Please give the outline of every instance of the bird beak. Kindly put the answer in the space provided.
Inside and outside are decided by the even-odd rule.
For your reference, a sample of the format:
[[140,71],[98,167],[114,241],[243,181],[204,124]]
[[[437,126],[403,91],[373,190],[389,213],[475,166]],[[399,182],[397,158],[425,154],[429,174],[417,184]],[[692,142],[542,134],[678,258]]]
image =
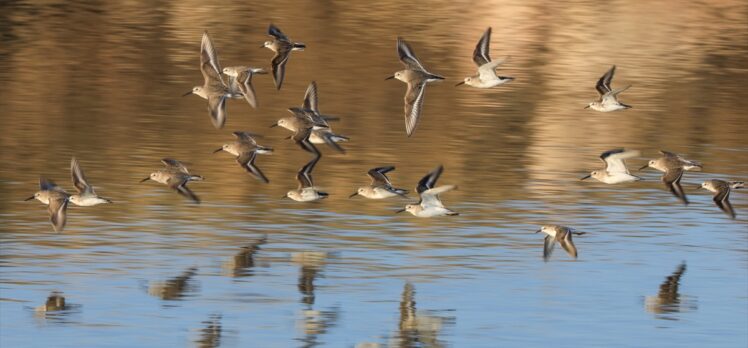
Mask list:
[[397,214],[407,211],[406,210],[406,209],[400,209],[395,212]]
[[32,196],[24,200],[24,201],[28,201],[34,199],[35,197],[33,194]]
[[580,181],[583,180],[587,179],[591,177],[591,175],[589,175],[582,177],[580,180]]
[[183,97],[186,96],[193,94],[193,92],[191,89],[190,91],[182,95]]
[[535,231],[535,233],[539,233],[543,231],[542,230],[539,230]]
[[146,178],[141,180],[140,183],[142,183],[146,181],[150,180],[150,177],[146,177]]
[[285,196],[280,197],[280,199],[288,199],[288,195],[283,195]]
[[277,122],[271,125],[270,124],[270,128],[273,128],[278,126],[278,123]]
[[263,69],[260,69],[252,71],[252,73],[257,74],[267,74],[269,73],[265,70]]
[[588,105],[583,108],[586,109],[590,108],[590,105]]
[[648,163],[647,165],[645,165],[642,167],[638,169],[640,171],[645,169],[649,167]]
[[358,195],[358,192],[355,192],[349,196],[349,198],[353,198],[353,197]]
[[463,81],[460,82],[455,85],[455,87],[465,84],[465,82]]
[[696,189],[701,189],[702,187],[703,186],[699,185],[694,188]]
[[283,139],[287,140],[292,139],[293,136],[288,136]]
[[385,80],[389,80],[395,78],[395,76],[393,75],[391,76],[390,76],[386,78],[385,79]]
[[259,46],[260,48],[264,48],[265,47],[264,43],[263,45]]
[[222,146],[221,148],[219,148],[213,151],[214,154],[223,150]]

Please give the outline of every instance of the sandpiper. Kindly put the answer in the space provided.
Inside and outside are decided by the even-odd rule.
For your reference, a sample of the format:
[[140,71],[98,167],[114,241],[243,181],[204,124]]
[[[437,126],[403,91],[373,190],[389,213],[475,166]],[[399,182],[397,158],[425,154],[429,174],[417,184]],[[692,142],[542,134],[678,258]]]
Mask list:
[[671,152],[661,150],[662,157],[655,160],[651,160],[644,166],[639,169],[642,170],[649,167],[664,172],[661,178],[671,193],[681,200],[686,205],[690,204],[680,183],[684,170],[701,170],[702,166],[699,162],[687,160],[678,155]]
[[572,234],[581,235],[586,233],[584,232],[580,232],[572,228],[556,225],[544,225],[536,233],[542,232],[546,234],[544,244],[543,257],[546,262],[550,257],[557,241],[567,252],[571,256],[576,259],[578,254],[572,239]]
[[420,201],[415,204],[407,204],[404,209],[398,210],[397,213],[406,211],[417,217],[455,216],[460,214],[445,207],[439,198],[439,194],[442,194],[458,187],[454,185],[447,185],[435,187],[436,183],[443,171],[443,166],[440,165],[421,179],[418,183],[416,190],[420,197]]
[[259,168],[254,164],[257,154],[268,154],[273,152],[272,148],[259,146],[253,137],[257,135],[248,132],[240,131],[232,132],[236,138],[236,142],[225,144],[220,148],[216,149],[213,153],[224,151],[236,156],[236,162],[249,173],[265,183],[269,183],[269,181]]
[[600,96],[598,100],[588,104],[585,108],[591,108],[596,111],[607,112],[631,108],[631,106],[621,103],[617,100],[617,95],[631,87],[631,85],[629,85],[620,89],[614,90],[610,86],[616,67],[614,64],[598,81],[595,87]]
[[311,172],[321,157],[320,155],[314,157],[311,161],[304,165],[298,172],[296,176],[296,179],[299,184],[298,188],[295,190],[288,191],[286,195],[281,198],[289,198],[298,202],[310,202],[320,200],[327,197],[328,193],[319,191],[314,185]]
[[51,180],[40,177],[39,184],[41,190],[37,192],[32,196],[26,199],[26,201],[36,199],[48,206],[48,211],[51,223],[55,232],[60,232],[64,229],[66,222],[66,211],[69,200],[69,194],[65,192],[65,190],[59,187]]
[[180,162],[176,160],[168,158],[164,158],[162,161],[166,168],[150,174],[150,176],[141,180],[141,183],[150,180],[167,185],[181,195],[192,200],[196,203],[200,203],[200,199],[186,186],[189,181],[201,181],[205,179],[202,176],[190,174],[186,167]]
[[[312,80],[306,91],[302,105],[302,109],[309,110],[312,112],[310,116],[317,125],[323,125],[327,127],[325,128],[314,129],[310,137],[310,141],[314,144],[322,144],[324,143],[348,141],[350,139],[342,135],[333,133],[328,121],[335,121],[340,119],[334,116],[322,115],[319,110],[318,94],[318,90],[316,82]],[[340,146],[330,146],[342,152]]]
[[195,94],[207,100],[212,122],[215,127],[220,129],[224,126],[226,119],[226,98],[242,97],[236,93],[232,93],[221,77],[222,70],[219,63],[217,53],[206,30],[202,37],[201,44],[200,67],[201,72],[204,78],[204,86],[195,86],[191,91],[184,94],[184,96]]
[[267,41],[260,47],[265,47],[275,52],[275,54],[271,61],[274,80],[277,89],[280,90],[284,79],[285,71],[285,66],[288,60],[291,51],[301,50],[302,51],[306,48],[305,44],[297,42],[293,42],[274,25],[270,23],[268,30],[268,35],[274,37],[274,41]]
[[420,116],[423,103],[425,88],[427,83],[440,80],[444,80],[444,77],[428,72],[414,54],[412,48],[404,39],[397,37],[397,49],[400,61],[405,65],[406,69],[397,72],[392,76],[385,79],[387,80],[395,78],[407,84],[407,90],[404,98],[405,104],[405,118],[406,132],[409,137],[413,134],[417,126]]
[[227,67],[223,69],[223,73],[229,77],[229,82],[228,84],[231,90],[240,92],[248,103],[254,108],[258,108],[258,104],[254,88],[252,84],[252,77],[256,74],[268,74],[263,68],[255,68],[247,66],[233,66],[231,67]]
[[679,167],[687,171],[700,171],[703,169],[703,165],[699,162],[691,160],[688,160],[677,154],[663,150],[658,151],[663,156],[657,159],[648,161],[648,164],[640,168],[640,170],[650,167],[665,173],[669,167]]
[[404,189],[394,188],[386,174],[387,173],[394,170],[395,166],[388,166],[384,167],[380,167],[374,168],[368,171],[367,174],[371,179],[371,184],[367,186],[358,187],[357,191],[350,195],[349,199],[357,195],[372,199],[382,199],[397,196],[406,197],[408,191]]
[[105,203],[112,203],[112,201],[97,195],[92,185],[88,183],[84,174],[76,158],[74,156],[71,160],[71,173],[72,181],[79,194],[70,195],[69,200],[72,203],[79,206],[92,206]]
[[713,193],[714,193],[713,200],[720,209],[733,219],[735,219],[736,215],[732,206],[729,200],[731,189],[738,189],[744,187],[744,182],[738,181],[727,181],[716,179],[704,181],[698,188],[703,188]]
[[601,182],[608,184],[614,184],[632,182],[642,180],[641,178],[630,174],[625,164],[624,159],[640,156],[640,151],[631,150],[627,151],[621,148],[607,151],[601,154],[599,158],[603,161],[604,165],[602,170],[593,171],[588,175],[580,179],[584,180],[591,177]]
[[[299,107],[292,107],[287,110],[294,116],[281,118],[275,123],[270,128],[279,126],[295,133],[290,137],[300,144],[301,140],[305,138],[307,132],[308,134],[308,142],[312,144],[317,143],[325,143],[340,152],[345,154],[345,150],[336,142],[349,139],[348,138],[332,133],[329,128],[327,121],[317,116],[313,110]],[[312,152],[308,148],[301,146],[306,150]],[[315,142],[311,142],[314,137]]]
[[473,53],[473,60],[478,67],[478,74],[473,76],[467,77],[456,85],[457,86],[464,84],[478,88],[490,88],[510,82],[515,79],[512,77],[499,76],[496,70],[498,66],[505,62],[508,57],[496,61],[492,61],[489,54],[490,48],[490,41],[492,29],[489,26],[478,42]]

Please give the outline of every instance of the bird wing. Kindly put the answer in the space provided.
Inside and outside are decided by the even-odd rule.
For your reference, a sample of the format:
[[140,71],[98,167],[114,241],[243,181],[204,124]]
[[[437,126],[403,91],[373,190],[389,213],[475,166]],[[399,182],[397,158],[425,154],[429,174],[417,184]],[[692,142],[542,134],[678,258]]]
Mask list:
[[440,165],[421,179],[418,183],[416,187],[416,192],[420,194],[430,189],[434,188],[436,183],[443,171],[443,167],[444,166]]
[[255,167],[254,161],[256,160],[257,154],[255,151],[241,153],[236,159],[237,163],[249,173],[265,183],[269,183],[269,181],[260,169],[256,165]]
[[249,144],[253,146],[257,146],[257,143],[254,137],[262,137],[258,134],[256,134],[244,131],[235,131],[233,133],[236,138],[242,142],[248,143]]
[[308,87],[305,93],[304,100],[302,106],[302,108],[311,110],[317,114],[319,113],[318,104],[318,93],[316,81],[312,81]]
[[299,184],[299,189],[301,189],[314,186],[313,181],[312,175],[311,173],[319,159],[319,155],[310,161],[301,168],[298,172],[296,177]]
[[425,92],[425,80],[417,82],[409,82],[407,86],[408,86],[404,99],[405,103],[404,107],[405,111],[405,118],[406,132],[409,137],[414,133],[420,118]]
[[509,56],[504,57],[504,58],[486,63],[486,64],[479,66],[478,72],[480,80],[490,80],[495,78],[497,74],[496,75],[496,70],[498,67],[509,59]]
[[221,75],[222,70],[218,59],[217,52],[206,30],[202,36],[201,47],[201,62],[200,69],[203,75],[205,81],[205,85],[213,85],[217,84],[224,85]]
[[219,129],[223,127],[226,121],[227,116],[226,111],[226,99],[227,99],[225,95],[214,95],[208,95],[208,107],[210,114],[212,122],[215,128]]
[[64,229],[66,222],[66,210],[68,205],[68,201],[67,197],[58,197],[56,198],[50,198],[48,207],[48,211],[50,216],[50,220],[54,228],[55,232],[60,232]]
[[198,196],[191,190],[186,186],[186,182],[187,181],[183,182],[179,185],[175,186],[174,189],[181,195],[195,202],[196,203],[200,203],[200,200]]
[[444,185],[424,191],[425,192],[420,193],[421,201],[421,205],[423,208],[434,207],[444,207],[444,206],[439,197],[439,193],[440,194],[450,191],[457,187],[454,185]]
[[244,95],[245,99],[253,108],[257,108],[258,105],[254,88],[252,84],[252,75],[251,71],[246,71],[246,70],[238,74],[236,78],[236,85],[243,95]]
[[487,64],[491,62],[491,59],[489,53],[492,28],[488,27],[478,42],[473,53],[473,60],[478,67],[480,68]]
[[572,237],[572,232],[571,230],[567,230],[566,234],[559,241],[559,243],[566,252],[571,256],[575,258],[577,258],[577,250],[573,242]]
[[715,203],[719,208],[734,220],[736,215],[732,206],[729,201],[729,197],[731,189],[729,184],[726,184],[714,195],[713,199]]
[[163,157],[162,162],[166,167],[169,171],[179,172],[182,173],[190,175],[188,169],[179,161],[174,159],[168,158],[164,158]]
[[374,168],[368,171],[367,174],[372,180],[371,185],[374,186],[386,186],[391,185],[390,181],[386,175],[386,173],[391,171],[396,168],[393,166],[388,166],[384,167],[380,167]]
[[93,187],[89,185],[77,159],[74,156],[71,160],[71,175],[73,183],[77,191],[81,194],[88,193],[95,194]]
[[544,240],[543,257],[546,262],[550,257],[552,253],[555,246],[555,238],[549,235],[546,235]]
[[686,205],[690,204],[681,185],[680,181],[683,175],[683,169],[678,168],[667,171],[662,177],[662,180],[666,185],[670,191],[674,195],[682,201]]
[[418,59],[413,52],[412,48],[410,46],[405,40],[398,36],[397,41],[397,49],[399,57],[402,63],[409,69],[417,70],[425,72],[426,70],[422,65]]
[[605,170],[609,173],[621,173],[630,174],[626,166],[624,159],[626,159],[639,156],[641,152],[633,150],[627,151],[623,149],[614,149],[601,154],[600,158],[602,159],[605,164]]
[[268,34],[278,40],[283,41],[290,42],[290,41],[286,35],[282,33],[282,31],[277,27],[273,24],[270,24],[268,30]]
[[287,62],[290,55],[291,48],[284,46],[280,46],[277,51],[271,62],[272,66],[272,70],[275,84],[277,89],[280,90],[281,86],[282,86],[285,74],[285,66]]
[[611,91],[610,84],[614,75],[616,67],[614,64],[597,82],[595,87],[601,97],[607,93]]

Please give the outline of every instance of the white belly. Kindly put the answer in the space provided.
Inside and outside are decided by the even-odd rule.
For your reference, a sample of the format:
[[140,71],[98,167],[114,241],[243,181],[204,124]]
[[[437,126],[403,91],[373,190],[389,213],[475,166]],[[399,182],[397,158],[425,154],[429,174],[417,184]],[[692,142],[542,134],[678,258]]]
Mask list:
[[377,187],[373,189],[373,192],[369,192],[363,193],[361,195],[367,198],[372,199],[382,199],[389,198],[397,196],[397,194],[382,188]]
[[415,216],[425,218],[441,216],[452,215],[453,215],[457,214],[448,209],[443,207],[429,207],[429,208],[421,210],[416,214],[414,214]]
[[604,177],[599,181],[603,182],[607,184],[615,184],[633,182],[641,180],[641,179],[635,176],[629,174],[623,173],[613,173],[615,174],[610,174]]
[[78,206],[94,206],[99,204],[110,203],[106,200],[98,197],[92,196],[79,196],[75,201],[71,200],[72,203]]

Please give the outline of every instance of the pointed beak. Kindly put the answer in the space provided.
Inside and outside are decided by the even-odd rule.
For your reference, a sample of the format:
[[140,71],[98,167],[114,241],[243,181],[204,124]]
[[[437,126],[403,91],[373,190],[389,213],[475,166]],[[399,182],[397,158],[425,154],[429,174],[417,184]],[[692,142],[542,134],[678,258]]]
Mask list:
[[406,211],[406,209],[400,209],[396,211],[395,214],[398,214]]
[[590,108],[590,105],[588,105],[583,108],[586,109]]
[[252,73],[257,74],[268,74],[268,72],[264,69],[255,69],[257,70],[253,70]]
[[591,175],[587,175],[585,176],[579,179],[581,180],[579,181],[584,180],[585,180],[591,177]]
[[542,230],[539,230],[535,231],[535,233],[539,233],[543,231]]
[[221,148],[219,148],[213,151],[213,154],[217,153],[223,150],[222,146]]
[[278,123],[277,122],[271,125],[270,126],[269,128],[273,128],[278,126]]
[[288,195],[283,195],[285,196],[280,197],[280,199],[288,199],[289,198]]
[[191,89],[190,91],[182,95],[183,97],[186,96],[193,94],[193,92]]
[[390,76],[386,78],[385,79],[385,80],[389,80],[395,78],[395,76],[393,75],[391,76]]
[[455,87],[465,84],[465,81],[462,81],[458,83],[455,85]]
[[699,185],[694,188],[696,189],[701,189],[702,187],[703,186]]
[[263,45],[259,46],[260,48],[264,48],[265,47],[264,43]]
[[26,199],[23,200],[26,201],[27,201],[35,199],[35,197],[33,194],[32,196]]
[[637,170],[641,171],[649,167],[649,165],[647,164]]
[[358,195],[358,192],[355,192],[349,196],[349,198],[353,198],[353,197]]
[[143,179],[139,182],[142,183],[146,181],[150,180],[150,177],[147,177]]

